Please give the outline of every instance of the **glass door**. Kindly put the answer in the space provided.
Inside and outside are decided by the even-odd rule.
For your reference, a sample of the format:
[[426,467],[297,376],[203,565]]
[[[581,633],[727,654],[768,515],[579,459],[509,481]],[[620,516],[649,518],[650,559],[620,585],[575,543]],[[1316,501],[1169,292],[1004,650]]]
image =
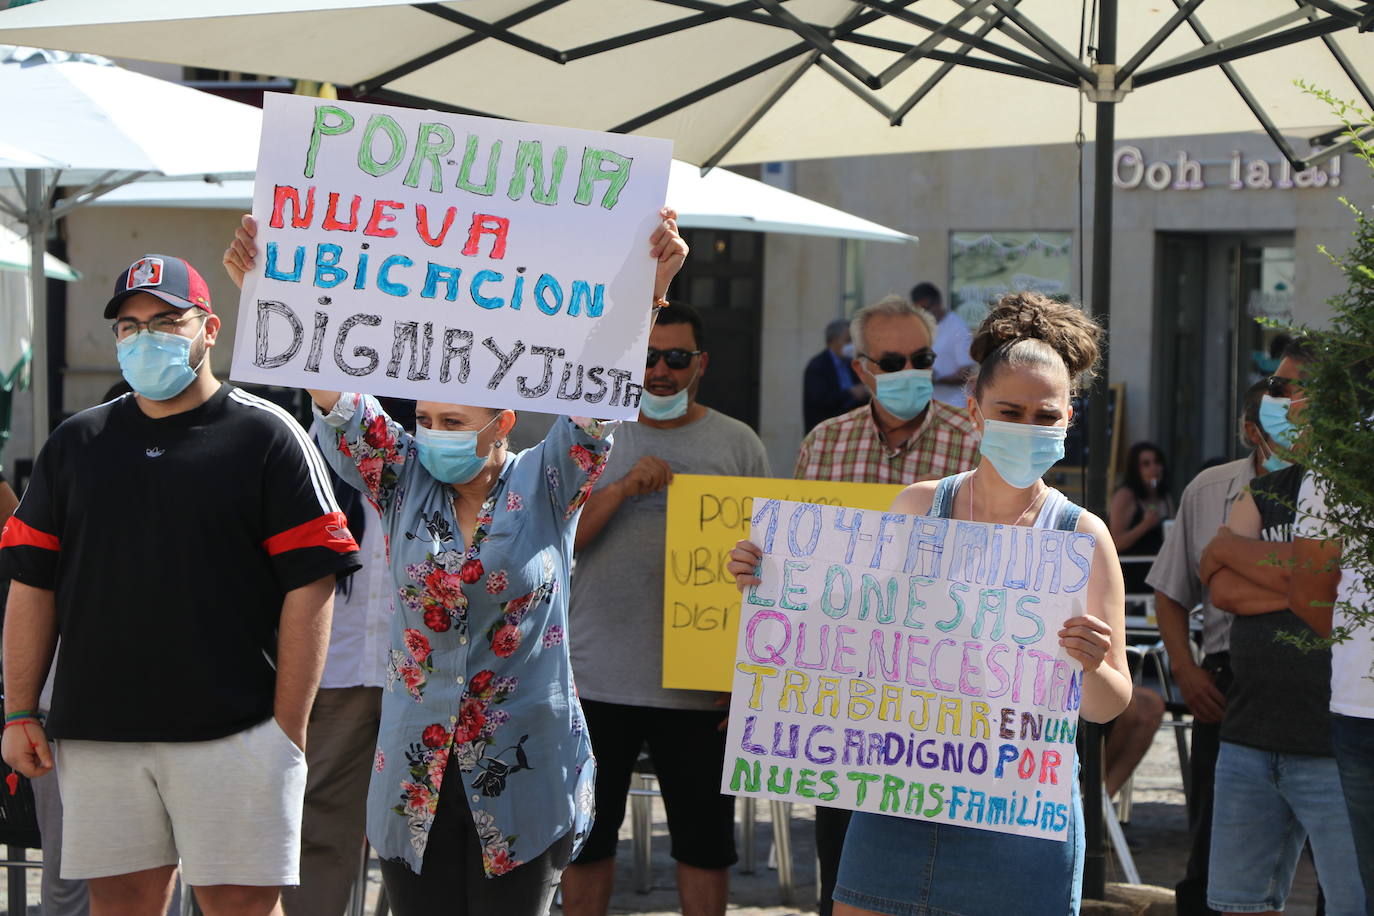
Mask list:
[[1204,437],[1204,349],[1208,296],[1209,239],[1203,234],[1160,234],[1157,249],[1157,290],[1153,370],[1152,376],[1154,429],[1169,459],[1180,491],[1209,454]]

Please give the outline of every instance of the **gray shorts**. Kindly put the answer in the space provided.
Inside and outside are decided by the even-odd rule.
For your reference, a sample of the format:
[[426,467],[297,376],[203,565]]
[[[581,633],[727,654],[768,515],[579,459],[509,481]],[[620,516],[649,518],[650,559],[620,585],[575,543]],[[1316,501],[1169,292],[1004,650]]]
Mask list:
[[56,742],[64,813],[61,874],[64,879],[100,878],[178,864],[188,885],[282,886],[298,884],[301,816],[306,779],[306,757],[271,717],[259,724],[224,738],[198,742],[127,742],[64,740]]

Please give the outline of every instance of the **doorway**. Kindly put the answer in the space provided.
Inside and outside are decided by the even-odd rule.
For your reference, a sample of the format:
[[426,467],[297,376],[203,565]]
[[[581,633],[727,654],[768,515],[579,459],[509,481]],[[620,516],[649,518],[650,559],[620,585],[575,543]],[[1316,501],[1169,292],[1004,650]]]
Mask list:
[[1170,460],[1178,491],[1208,461],[1236,459],[1248,451],[1239,440],[1238,420],[1246,391],[1252,383],[1271,374],[1278,363],[1273,351],[1283,331],[1272,324],[1292,321],[1295,253],[1292,233],[1160,233],[1156,250],[1156,301],[1152,408],[1155,428]]
[[683,229],[683,235],[691,249],[691,255],[669,289],[668,300],[685,302],[698,310],[703,323],[704,347],[710,354],[709,369],[702,378],[699,394],[701,403],[741,421],[757,431],[759,423],[759,373],[762,312],[764,234],[760,233],[703,229]]

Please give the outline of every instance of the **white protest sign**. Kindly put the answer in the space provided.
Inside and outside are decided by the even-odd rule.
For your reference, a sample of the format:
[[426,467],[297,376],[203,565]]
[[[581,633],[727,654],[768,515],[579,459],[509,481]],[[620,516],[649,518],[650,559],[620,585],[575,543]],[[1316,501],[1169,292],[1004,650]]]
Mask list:
[[647,347],[655,267],[648,240],[663,207],[672,150],[668,141],[368,104],[339,102],[275,93],[265,97],[262,137],[253,206],[259,254],[253,273],[245,279],[231,376],[234,380],[616,419],[636,419]]
[[1095,540],[1090,534],[959,521],[755,498],[751,537],[765,552],[760,579],[743,595],[722,793],[837,807],[1065,841],[1075,777],[1075,748],[1083,670],[1057,643],[1061,622],[1084,613]]

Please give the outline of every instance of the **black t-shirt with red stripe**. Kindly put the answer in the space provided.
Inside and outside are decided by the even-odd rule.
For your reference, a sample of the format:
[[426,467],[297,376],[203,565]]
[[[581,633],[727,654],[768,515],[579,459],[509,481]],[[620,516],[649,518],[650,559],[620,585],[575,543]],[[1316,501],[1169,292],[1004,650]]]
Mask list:
[[62,739],[188,741],[220,738],[261,722],[273,713],[276,633],[285,593],[324,577],[358,569],[357,548],[334,498],[326,466],[304,429],[279,406],[224,384],[206,403],[190,411],[155,420],[144,414],[131,394],[82,412],[61,424],[41,450],[24,498],[0,540],[0,575],[55,593],[60,644],[48,733]]

